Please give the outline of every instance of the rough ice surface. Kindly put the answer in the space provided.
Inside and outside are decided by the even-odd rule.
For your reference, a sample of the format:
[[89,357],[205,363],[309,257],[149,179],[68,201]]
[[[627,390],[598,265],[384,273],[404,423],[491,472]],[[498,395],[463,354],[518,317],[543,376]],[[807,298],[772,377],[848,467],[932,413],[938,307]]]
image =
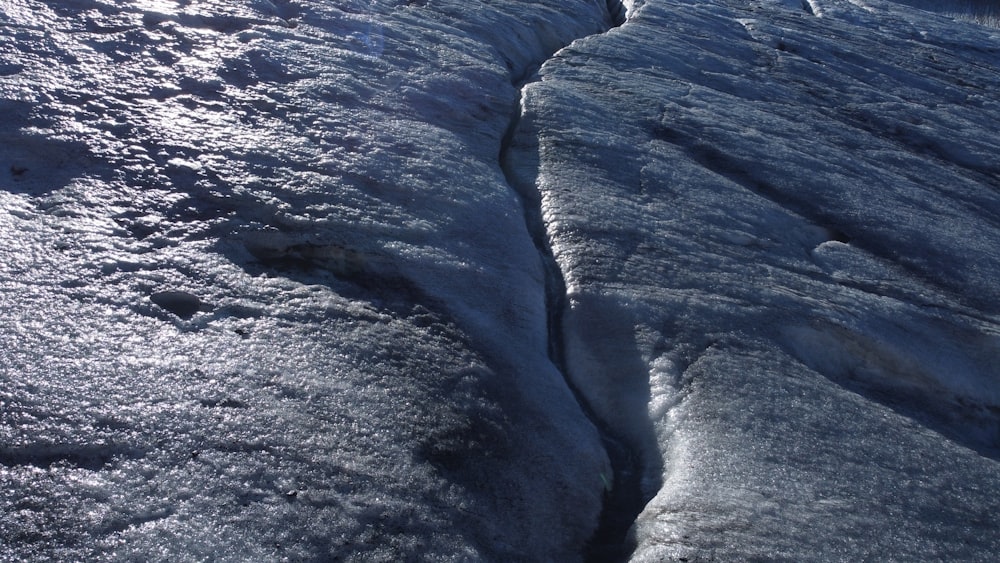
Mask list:
[[0,103],[0,308],[0,559],[253,560],[574,559],[598,520],[608,462],[593,428],[548,358],[542,273],[516,194],[506,184],[497,158],[518,94],[511,81],[571,40],[606,28],[606,9],[589,0],[540,2],[214,1],[2,1]]
[[0,0],[0,560],[576,560],[602,553],[591,546],[620,452],[605,451],[609,433],[636,459],[644,502],[625,549],[634,561],[831,560],[991,560],[1000,549],[1000,77],[1000,33],[987,3],[870,0],[510,0]]
[[703,560],[991,560],[1000,545],[1000,449],[1000,135],[1000,34],[993,28],[887,2],[769,2],[649,0],[634,8],[623,27],[576,42],[548,61],[523,96],[520,129],[510,152],[522,182],[533,179],[553,252],[566,278],[568,305],[562,327],[570,377],[599,416],[628,438],[643,459],[646,505],[633,528],[634,561]]

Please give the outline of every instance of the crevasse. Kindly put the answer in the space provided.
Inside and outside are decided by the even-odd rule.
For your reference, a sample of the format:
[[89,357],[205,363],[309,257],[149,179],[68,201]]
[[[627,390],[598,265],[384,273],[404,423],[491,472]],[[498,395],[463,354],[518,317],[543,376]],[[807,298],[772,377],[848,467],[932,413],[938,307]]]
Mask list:
[[[544,270],[548,331],[548,352],[552,361],[562,374],[584,412],[600,432],[602,443],[611,462],[614,474],[603,477],[605,486],[604,505],[598,526],[583,553],[587,561],[614,561],[626,559],[634,547],[634,538],[629,537],[630,527],[648,500],[642,489],[643,469],[642,455],[634,445],[640,440],[633,440],[604,420],[589,404],[583,391],[569,374],[563,327],[568,300],[565,276],[554,256],[548,230],[543,215],[543,195],[539,187],[537,145],[526,146],[518,140],[526,137],[537,138],[539,133],[525,116],[525,96],[530,95],[530,85],[539,79],[536,73],[528,76],[515,76],[512,81],[520,90],[520,100],[513,110],[510,126],[501,147],[500,162],[508,183],[519,195],[524,205],[525,223],[537,250]],[[608,30],[623,25],[636,6],[631,0],[607,0]]]

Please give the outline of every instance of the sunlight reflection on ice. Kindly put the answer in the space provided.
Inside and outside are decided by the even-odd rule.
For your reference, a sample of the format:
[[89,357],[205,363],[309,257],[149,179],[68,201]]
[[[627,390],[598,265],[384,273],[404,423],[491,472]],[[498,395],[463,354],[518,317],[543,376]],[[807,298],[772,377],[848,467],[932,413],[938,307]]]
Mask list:
[[173,0],[138,0],[138,6],[140,9],[166,13],[171,13],[176,11],[177,7],[177,2]]
[[367,30],[358,37],[367,50],[367,54],[374,58],[378,58],[382,55],[384,48],[383,24],[375,15],[376,0],[370,0],[365,8],[367,23]]

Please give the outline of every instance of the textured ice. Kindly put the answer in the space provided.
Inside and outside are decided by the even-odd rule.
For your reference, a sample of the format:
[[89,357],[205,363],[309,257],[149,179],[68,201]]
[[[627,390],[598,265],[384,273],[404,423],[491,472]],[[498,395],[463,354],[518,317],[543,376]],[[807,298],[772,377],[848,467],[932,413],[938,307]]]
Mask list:
[[121,560],[449,560],[577,557],[596,524],[608,462],[593,428],[548,358],[542,274],[515,195],[505,182],[496,157],[518,95],[511,82],[573,38],[606,28],[606,8],[592,1],[400,2],[16,0],[1,3],[0,252],[0,559]]
[[569,561],[612,554],[615,546],[590,545],[604,504],[616,508],[628,465],[645,505],[632,530],[633,560],[991,560],[1000,549],[1000,179],[1000,36],[988,4],[915,0],[497,0],[296,0],[0,0],[0,560],[510,560]]
[[767,2],[647,0],[620,29],[578,41],[549,60],[523,94],[521,122],[509,155],[520,183],[534,182],[554,255],[566,279],[569,305],[562,325],[570,376],[591,406],[643,457],[648,504],[634,525],[635,560],[990,560],[1000,546],[1000,505],[991,491],[1000,486],[1000,320],[999,137],[999,35],[991,28],[886,2]]

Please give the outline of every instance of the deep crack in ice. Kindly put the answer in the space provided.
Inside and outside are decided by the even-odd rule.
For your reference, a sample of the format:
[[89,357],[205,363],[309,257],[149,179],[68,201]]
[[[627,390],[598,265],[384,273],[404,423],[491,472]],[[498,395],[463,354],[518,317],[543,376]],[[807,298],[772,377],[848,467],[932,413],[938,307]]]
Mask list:
[[[502,144],[499,159],[508,184],[519,194],[523,203],[526,226],[538,251],[545,275],[545,287],[548,333],[548,352],[552,362],[564,377],[575,398],[587,416],[600,432],[601,440],[615,473],[611,476],[602,476],[606,487],[603,508],[598,526],[582,553],[587,561],[618,561],[627,559],[634,548],[629,538],[629,530],[648,499],[643,495],[641,483],[643,472],[641,457],[625,436],[620,436],[590,405],[568,373],[566,351],[563,341],[563,321],[568,299],[564,275],[554,256],[542,211],[542,196],[536,183],[537,168],[526,177],[516,169],[525,165],[509,152],[517,132],[522,114],[525,88],[537,80],[537,75],[530,71],[511,79],[515,86],[519,87],[521,98],[513,110],[511,122]],[[628,7],[619,0],[607,0],[608,30],[625,23]]]

